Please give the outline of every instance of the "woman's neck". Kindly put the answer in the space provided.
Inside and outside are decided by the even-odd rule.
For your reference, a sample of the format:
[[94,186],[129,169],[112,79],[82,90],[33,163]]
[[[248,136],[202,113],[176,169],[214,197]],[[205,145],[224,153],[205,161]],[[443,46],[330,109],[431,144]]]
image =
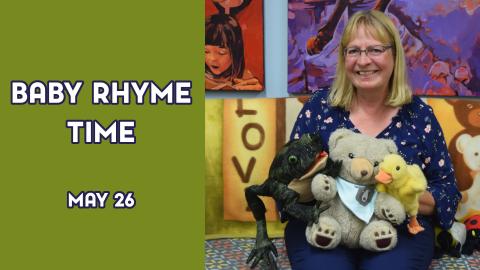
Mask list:
[[362,92],[356,91],[353,100],[352,105],[350,111],[353,112],[357,112],[361,111],[370,115],[377,115],[382,113],[389,109],[389,106],[385,105],[385,100],[387,96],[387,92]]
[[385,104],[386,94],[382,94],[377,92],[370,92],[361,94],[356,93],[353,100],[349,117],[354,126],[362,133],[370,136],[375,137],[390,124],[392,119],[399,109],[399,107],[392,107]]

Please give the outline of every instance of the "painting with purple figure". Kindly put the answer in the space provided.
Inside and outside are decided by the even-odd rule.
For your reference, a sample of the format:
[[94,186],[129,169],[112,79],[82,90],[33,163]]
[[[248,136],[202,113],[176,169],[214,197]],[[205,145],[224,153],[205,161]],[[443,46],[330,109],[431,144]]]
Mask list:
[[480,26],[480,1],[466,0],[453,1],[449,0],[416,1],[398,0],[289,0],[288,7],[288,92],[293,94],[310,93],[322,89],[328,89],[334,79],[340,38],[349,16],[359,10],[374,9],[379,10],[387,14],[398,28],[405,51],[409,77],[415,95],[442,96],[480,96]]

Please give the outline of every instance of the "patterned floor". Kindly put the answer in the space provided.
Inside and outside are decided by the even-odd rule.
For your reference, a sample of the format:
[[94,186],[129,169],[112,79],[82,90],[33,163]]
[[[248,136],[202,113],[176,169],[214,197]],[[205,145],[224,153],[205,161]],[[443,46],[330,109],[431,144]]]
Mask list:
[[[248,253],[254,244],[254,239],[246,238],[241,238],[237,239],[227,239],[205,240],[205,269],[214,270],[226,269],[231,270],[245,270],[250,269],[245,263]],[[475,270],[480,269],[480,252],[476,252],[471,256],[463,256],[459,259],[445,256],[442,259],[433,261],[430,270]],[[279,270],[287,270],[291,269],[286,255],[284,242],[282,238],[273,240],[279,254],[277,264],[279,266]]]

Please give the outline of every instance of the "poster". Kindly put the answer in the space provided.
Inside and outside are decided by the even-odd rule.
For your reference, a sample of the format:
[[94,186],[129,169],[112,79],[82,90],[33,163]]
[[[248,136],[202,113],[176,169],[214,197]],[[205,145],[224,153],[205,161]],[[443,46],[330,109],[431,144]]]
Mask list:
[[[207,239],[223,237],[254,237],[256,228],[253,216],[247,205],[244,193],[244,189],[248,186],[261,183],[266,179],[270,165],[277,151],[289,140],[290,132],[307,96],[300,96],[295,98],[259,99],[206,99],[205,104],[205,161],[206,166],[205,177],[205,234]],[[275,203],[268,197],[261,197],[267,209],[266,215],[270,237],[282,237],[285,224],[280,223]]]
[[453,164],[458,187],[462,195],[462,199],[457,210],[456,219],[463,222],[467,218],[475,214],[480,214],[480,183],[480,100],[474,99],[433,99],[429,98],[428,103],[433,109],[444,132],[448,148]]

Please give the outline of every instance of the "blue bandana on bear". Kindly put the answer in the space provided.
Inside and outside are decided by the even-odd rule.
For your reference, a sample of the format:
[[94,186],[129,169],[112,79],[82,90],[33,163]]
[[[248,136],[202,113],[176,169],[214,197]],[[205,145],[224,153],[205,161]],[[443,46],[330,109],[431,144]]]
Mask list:
[[355,184],[344,179],[340,177],[336,178],[337,191],[341,200],[346,207],[356,216],[360,219],[367,223],[369,222],[374,212],[374,208],[376,199],[378,195],[374,185],[363,185]]

